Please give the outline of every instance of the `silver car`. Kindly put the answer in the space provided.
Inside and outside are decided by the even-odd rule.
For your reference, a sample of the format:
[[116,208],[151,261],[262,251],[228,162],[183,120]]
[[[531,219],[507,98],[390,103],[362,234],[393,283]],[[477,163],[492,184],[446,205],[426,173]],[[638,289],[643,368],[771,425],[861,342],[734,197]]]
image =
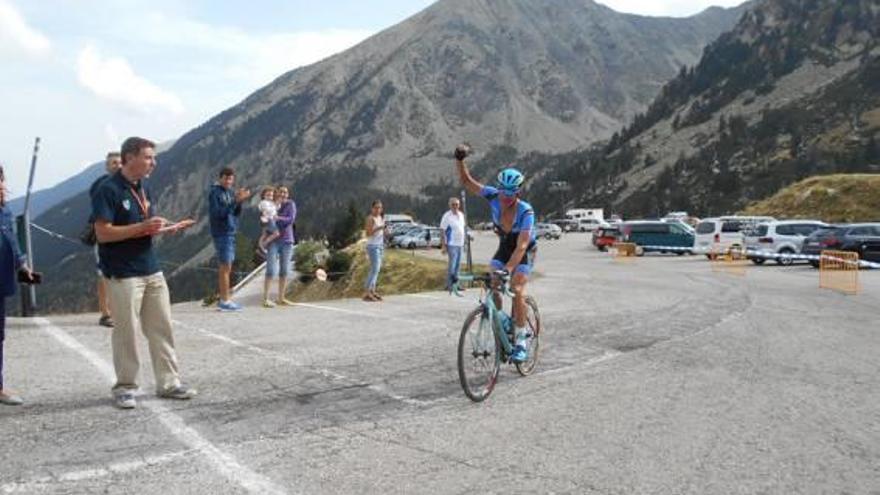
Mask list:
[[535,223],[535,235],[537,238],[552,239],[559,239],[562,234],[562,229],[558,225],[550,223]]
[[442,232],[439,228],[433,227],[427,227],[429,228],[415,230],[402,237],[398,242],[398,246],[402,248],[412,249],[419,248],[440,248]]
[[[774,254],[801,254],[805,238],[817,230],[828,225],[820,220],[789,220],[787,221],[776,221],[760,224],[746,233],[745,238],[746,249],[753,251],[764,251]],[[775,258],[779,265],[790,266],[795,260],[789,257]],[[756,264],[762,264],[769,258],[749,255],[749,259]]]

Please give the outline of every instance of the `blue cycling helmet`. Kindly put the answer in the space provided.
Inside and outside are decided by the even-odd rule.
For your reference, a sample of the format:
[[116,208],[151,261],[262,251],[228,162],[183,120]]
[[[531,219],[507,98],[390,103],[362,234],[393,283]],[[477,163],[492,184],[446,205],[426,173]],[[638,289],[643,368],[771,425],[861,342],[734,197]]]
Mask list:
[[499,188],[509,192],[518,192],[522,186],[525,180],[524,175],[516,169],[511,167],[507,167],[500,172],[497,177],[497,183]]

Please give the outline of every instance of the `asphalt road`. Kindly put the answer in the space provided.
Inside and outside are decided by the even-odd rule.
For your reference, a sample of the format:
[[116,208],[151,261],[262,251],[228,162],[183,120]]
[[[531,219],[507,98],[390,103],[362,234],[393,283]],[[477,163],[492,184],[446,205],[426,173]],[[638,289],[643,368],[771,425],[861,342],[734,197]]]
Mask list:
[[[393,297],[378,305],[354,299],[270,310],[251,305],[241,314],[222,314],[190,303],[174,306],[177,347],[185,380],[200,390],[200,396],[187,404],[155,399],[147,352],[143,347],[143,393],[134,412],[111,408],[109,388],[112,379],[108,331],[96,325],[97,315],[62,316],[33,321],[8,320],[6,382],[26,395],[26,407],[0,407],[0,493],[224,494],[229,493],[489,493],[714,494],[880,493],[880,325],[880,272],[862,272],[863,293],[849,296],[818,288],[818,272],[808,267],[747,267],[743,276],[714,272],[704,257],[651,256],[619,263],[589,247],[586,235],[569,234],[560,241],[542,242],[532,292],[540,303],[545,331],[539,373],[525,379],[506,368],[492,397],[483,404],[471,404],[460,391],[455,364],[458,333],[463,318],[475,304],[476,290],[461,299],[438,293]],[[492,239],[481,234],[474,249],[479,260],[492,251]]]

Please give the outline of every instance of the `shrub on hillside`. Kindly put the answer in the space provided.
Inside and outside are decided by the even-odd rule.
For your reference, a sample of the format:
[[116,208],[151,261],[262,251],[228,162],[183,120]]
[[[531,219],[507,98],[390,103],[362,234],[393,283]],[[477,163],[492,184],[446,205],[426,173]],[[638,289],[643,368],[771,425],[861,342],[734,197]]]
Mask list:
[[346,215],[339,220],[334,224],[328,240],[331,248],[336,249],[342,249],[356,242],[360,237],[362,228],[364,224],[364,220],[353,202],[350,202],[348,208]]
[[304,280],[308,281],[315,271],[320,265],[320,259],[325,251],[325,247],[321,243],[313,241],[300,242],[296,247],[294,256],[295,266],[296,270],[302,275]]
[[341,250],[332,251],[326,262],[326,270],[328,273],[328,278],[332,281],[338,280],[346,276],[349,272],[351,268],[353,260],[353,255]]

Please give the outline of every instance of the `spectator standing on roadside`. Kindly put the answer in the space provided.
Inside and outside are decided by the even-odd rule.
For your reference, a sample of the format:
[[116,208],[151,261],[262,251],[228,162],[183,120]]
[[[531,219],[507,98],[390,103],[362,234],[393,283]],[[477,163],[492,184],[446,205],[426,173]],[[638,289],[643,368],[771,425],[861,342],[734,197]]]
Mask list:
[[380,273],[384,251],[384,236],[386,228],[383,205],[380,200],[374,200],[371,206],[371,211],[366,220],[365,232],[367,239],[366,251],[370,262],[370,270],[365,285],[366,291],[362,300],[370,302],[382,301],[383,299],[376,291],[379,273]]
[[96,234],[99,243],[101,270],[107,282],[111,311],[116,320],[112,335],[113,362],[116,374],[116,382],[112,389],[116,407],[126,409],[136,408],[134,393],[138,389],[137,378],[139,366],[136,338],[136,332],[139,328],[148,341],[158,395],[163,398],[185,400],[195,396],[196,392],[180,382],[172,329],[169,290],[153,248],[152,236],[162,233],[173,233],[193,225],[191,219],[168,227],[166,219],[155,215],[150,193],[142,179],[155,167],[155,143],[142,138],[130,137],[121,145],[121,170],[99,185],[92,200]]
[[251,192],[245,188],[240,188],[234,192],[235,173],[232,168],[227,167],[220,170],[218,182],[211,187],[209,194],[209,207],[210,229],[218,260],[218,289],[219,295],[218,310],[223,311],[240,311],[243,307],[231,300],[230,277],[235,257],[236,235],[243,202],[250,198]]
[[26,263],[26,258],[21,252],[13,230],[12,214],[6,207],[6,199],[5,176],[2,165],[0,167],[0,404],[13,406],[22,405],[24,401],[12,391],[5,388],[3,377],[3,349],[5,337],[5,321],[6,317],[5,304],[5,298],[15,294],[17,280],[16,276],[17,272],[25,270],[30,278],[30,269]]
[[441,251],[448,255],[448,266],[446,282],[446,290],[449,291],[458,282],[458,274],[460,267],[461,256],[465,240],[465,220],[463,212],[460,209],[460,200],[455,197],[449,198],[449,210],[443,216],[440,223],[441,234]]
[[[278,229],[279,237],[270,243],[267,247],[267,256],[263,295],[263,306],[269,308],[273,307],[277,304],[281,306],[292,306],[294,303],[286,298],[286,288],[293,269],[291,260],[295,246],[295,233],[293,227],[296,221],[297,211],[295,202],[291,200],[288,188],[284,186],[280,186],[275,189],[278,203],[278,209],[275,220]],[[269,295],[270,286],[276,277],[278,278],[278,295],[274,303],[270,300]]]
[[[97,278],[96,284],[99,310],[101,314],[99,321],[99,325],[112,328],[113,324],[109,307],[109,299],[106,282],[100,268],[99,249],[97,241],[94,246],[94,255],[96,264]],[[105,180],[115,174],[121,166],[121,157],[119,152],[112,151],[107,154],[105,161],[106,174],[95,180],[90,187],[89,192],[90,200],[93,199],[98,188]],[[94,224],[94,218],[90,214],[89,222]]]

